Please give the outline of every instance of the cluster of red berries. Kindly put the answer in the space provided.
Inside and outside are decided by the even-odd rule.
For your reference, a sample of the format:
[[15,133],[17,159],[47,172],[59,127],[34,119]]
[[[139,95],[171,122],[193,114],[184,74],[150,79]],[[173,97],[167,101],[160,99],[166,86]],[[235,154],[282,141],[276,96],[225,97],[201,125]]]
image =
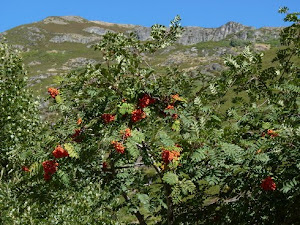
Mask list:
[[30,169],[28,167],[24,166],[22,166],[22,170],[26,172],[30,172]]
[[44,161],[42,164],[44,171],[44,178],[46,181],[51,179],[51,177],[57,170],[57,168],[59,164],[54,160],[46,160],[48,161]]
[[67,157],[69,156],[68,152],[59,145],[58,145],[52,153],[55,158],[60,158]]
[[182,98],[178,96],[180,95],[176,94],[175,95],[171,95],[171,97],[173,100],[173,102],[180,101],[182,101]]
[[175,160],[175,161],[179,159],[180,155],[180,152],[175,150],[171,151],[169,150],[163,149],[162,154],[162,158],[163,162],[167,165],[172,161]]
[[[272,129],[268,129],[267,131],[267,135],[268,135],[272,138],[279,136],[279,134],[273,130]],[[266,135],[264,131],[261,136],[264,137],[266,137],[264,136]]]
[[120,131],[120,132],[122,135],[123,139],[126,139],[131,136],[131,129],[130,128],[126,128],[125,130]]
[[272,191],[276,190],[276,185],[272,178],[269,176],[263,180],[261,184],[262,189],[266,190],[267,191]]
[[106,170],[108,167],[108,163],[107,162],[103,162],[102,165],[103,170]]
[[167,110],[174,109],[174,105],[170,104],[172,105],[168,105],[165,110]]
[[[42,163],[42,164],[44,171],[44,178],[46,181],[50,180],[52,175],[57,171],[57,168],[59,164],[54,160],[47,160]],[[68,152],[59,145],[58,145],[52,153],[55,158],[60,158],[67,157],[69,156]]]
[[131,119],[132,122],[137,122],[145,118],[146,118],[146,113],[141,109],[137,109],[135,110],[130,114],[132,114]]
[[156,101],[157,100],[151,97],[147,94],[145,94],[139,99],[139,103],[138,104],[139,108],[135,110],[131,113],[131,121],[133,122],[137,122],[145,118],[146,118],[146,113],[142,109],[150,105],[155,103]]
[[101,117],[106,124],[107,124],[115,120],[115,115],[109,114],[105,114],[107,113],[104,114],[103,113]]
[[121,143],[117,141],[112,141],[111,143],[114,147],[116,151],[123,154],[125,150],[125,148],[122,143]]
[[74,132],[75,133],[71,136],[72,140],[78,143],[82,141],[83,140],[78,137],[81,135],[82,131],[81,129],[75,129]]
[[48,88],[48,93],[49,93],[51,97],[55,99],[55,97],[59,94],[59,90],[55,88],[50,88],[52,87]]
[[[176,95],[171,95],[171,104],[170,104],[164,109],[167,110],[171,110],[175,109],[174,105],[176,101],[180,101],[184,100],[180,97],[179,96],[178,94],[174,94]],[[176,120],[178,118],[178,114],[173,114],[171,115],[174,120]],[[166,114],[165,115],[166,117]]]
[[271,138],[279,136],[280,135],[273,130],[269,129],[268,129],[267,133]]
[[149,94],[144,94],[142,98],[139,99],[139,104],[138,104],[140,108],[144,108],[154,103],[155,103],[156,100],[148,95]]
[[[111,141],[111,143],[114,147],[114,149],[118,152],[122,154],[125,152],[125,148],[123,144],[123,143],[116,141]],[[131,136],[131,129],[129,128],[124,129],[126,130],[121,130],[120,132],[122,136],[122,139],[125,140],[129,137]],[[108,163],[103,161],[102,166],[103,171],[106,171],[108,166]]]

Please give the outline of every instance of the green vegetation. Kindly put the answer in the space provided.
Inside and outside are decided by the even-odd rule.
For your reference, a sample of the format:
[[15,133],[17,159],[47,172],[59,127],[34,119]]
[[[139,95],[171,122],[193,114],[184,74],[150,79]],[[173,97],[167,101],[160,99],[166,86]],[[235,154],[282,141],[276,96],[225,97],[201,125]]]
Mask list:
[[[281,12],[286,14],[285,20],[293,24],[282,31],[280,41],[282,45],[276,52],[271,65],[261,52],[254,52],[249,45],[239,54],[227,56],[223,61],[227,68],[217,76],[208,76],[197,72],[192,75],[179,67],[171,67],[157,69],[149,64],[145,56],[158,54],[176,42],[182,31],[179,17],[175,17],[169,29],[161,25],[154,25],[151,32],[152,40],[140,41],[134,36],[126,36],[121,33],[107,33],[94,48],[102,63],[91,64],[57,77],[57,86],[48,89],[50,105],[47,110],[56,116],[50,122],[40,122],[36,105],[26,86],[25,71],[20,57],[6,44],[0,44],[0,86],[1,122],[5,126],[0,136],[0,224],[11,224],[178,224],[295,224],[299,223],[300,175],[300,126],[299,110],[300,106],[300,85],[298,60],[300,56],[300,13],[289,13],[286,7]],[[55,51],[43,55],[49,62],[55,57],[64,57]],[[213,48],[213,43],[203,43]],[[32,54],[42,54],[37,51]]]

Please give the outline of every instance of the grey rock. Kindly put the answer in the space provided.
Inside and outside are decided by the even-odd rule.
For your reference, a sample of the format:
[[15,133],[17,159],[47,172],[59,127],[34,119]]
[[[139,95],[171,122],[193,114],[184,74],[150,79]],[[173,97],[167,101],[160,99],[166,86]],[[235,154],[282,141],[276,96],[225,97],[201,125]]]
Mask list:
[[36,27],[27,27],[27,29],[33,32],[40,33],[42,32],[40,28]]
[[36,27],[25,27],[21,28],[26,30],[24,30],[25,36],[26,39],[31,41],[34,42],[43,40],[45,37],[45,36],[42,31],[42,30]]
[[150,38],[151,32],[151,28],[149,27],[144,27],[140,26],[134,29],[129,31],[130,32],[134,32],[132,33],[136,34],[137,38],[142,41],[149,40]]
[[[266,37],[273,38],[279,36],[279,30],[276,28],[264,28],[256,29],[253,27],[243,25],[239,23],[233,22],[229,22],[224,25],[217,28],[208,28],[196,27],[186,26],[181,38],[177,42],[184,45],[192,45],[200,42],[213,41],[219,41],[224,39],[231,35],[235,38],[246,40],[253,40],[264,37],[266,41]],[[150,39],[151,31],[151,27],[145,27],[139,26],[127,32],[132,32],[136,34],[139,40],[145,41]]]
[[62,20],[74,22],[81,23],[87,22],[87,20],[79,16],[61,16],[58,18],[64,19]]
[[45,74],[40,74],[36,76],[29,77],[28,81],[29,81],[28,87],[29,85],[29,87],[32,86],[37,83],[40,83],[42,79],[43,80],[49,78],[49,77],[57,75],[57,73],[43,73]]
[[114,33],[114,31],[109,29],[105,29],[100,27],[87,27],[89,28],[85,28],[83,31],[94,34],[103,35],[107,33],[107,32],[111,32]]
[[189,50],[192,52],[198,52],[198,49],[195,47],[193,47]]
[[73,68],[82,67],[88,64],[96,64],[97,62],[96,60],[92,59],[90,59],[82,57],[77,57],[79,58],[75,58],[68,60],[69,61],[65,63],[64,66],[70,68],[70,67]]
[[123,28],[132,29],[136,27],[140,27],[139,26],[130,24],[120,24],[112,23],[101,21],[88,21],[102,26],[108,26],[106,27],[115,26],[121,27]]
[[183,53],[186,55],[193,57],[197,57],[198,55],[198,51],[196,47],[192,47],[194,48],[188,49]]
[[182,36],[179,40],[178,43],[185,45],[190,45],[195,44],[200,42],[211,41],[219,41],[226,38],[228,35],[236,33],[246,28],[247,27],[243,25],[238,23],[233,22],[229,22],[224,25],[218,28],[211,28],[191,27],[185,27],[185,30]]
[[30,66],[40,65],[42,63],[39,61],[33,61],[28,64]]
[[216,71],[220,71],[224,68],[218,63],[213,63],[209,65],[211,70]]
[[56,17],[52,16],[53,17],[48,17],[45,19],[41,21],[46,24],[52,23],[52,24],[67,25],[68,23],[68,22],[60,17]]
[[176,47],[174,46],[169,46],[163,49],[161,54],[167,54],[168,53],[172,50],[176,49]]
[[49,40],[50,42],[59,43],[68,42],[79,43],[86,44],[97,41],[101,39],[100,37],[90,36],[84,36],[79,34],[69,33],[67,34],[63,34],[55,36]]
[[22,45],[12,45],[12,47],[19,50],[23,52],[27,52],[30,50],[28,48]]

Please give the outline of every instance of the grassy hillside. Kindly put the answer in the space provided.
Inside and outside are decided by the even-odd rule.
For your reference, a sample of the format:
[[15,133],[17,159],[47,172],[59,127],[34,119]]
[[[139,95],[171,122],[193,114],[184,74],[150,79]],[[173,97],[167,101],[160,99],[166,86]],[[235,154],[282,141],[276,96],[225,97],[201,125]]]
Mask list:
[[[35,23],[19,26],[7,31],[4,35],[8,42],[13,45],[21,51],[28,73],[30,85],[36,95],[40,95],[45,96],[47,92],[47,87],[53,85],[56,77],[60,76],[75,68],[81,67],[88,63],[96,63],[101,62],[102,58],[100,53],[93,50],[91,46],[101,40],[101,36],[107,31],[114,32],[122,32],[126,33],[138,29],[145,29],[139,26],[130,25],[114,24],[96,21],[89,21],[80,17],[50,17]],[[213,41],[201,42],[191,45],[185,45],[177,44],[151,55],[145,56],[149,65],[155,68],[162,68],[158,71],[163,71],[163,68],[172,65],[176,65],[181,69],[187,71],[196,70],[209,75],[217,75],[223,68],[222,61],[222,57],[227,54],[236,54],[242,51],[245,45],[249,44],[258,51],[264,51],[266,56],[264,64],[269,65],[279,45],[279,41],[273,33],[279,31],[274,28],[270,33],[267,28],[258,30],[264,35],[256,40],[259,42],[236,39],[238,37],[246,34],[248,38],[253,38],[256,31],[247,27],[243,31],[228,35],[225,39],[218,41]]]

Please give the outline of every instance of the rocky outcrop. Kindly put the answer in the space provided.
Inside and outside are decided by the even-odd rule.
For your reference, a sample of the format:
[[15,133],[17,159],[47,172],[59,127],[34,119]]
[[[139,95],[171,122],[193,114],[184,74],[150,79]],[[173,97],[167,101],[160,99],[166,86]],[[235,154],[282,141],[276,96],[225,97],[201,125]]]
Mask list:
[[40,41],[44,39],[45,37],[45,36],[41,30],[42,29],[40,29],[36,27],[27,27],[26,35],[28,40],[33,41],[33,42],[36,41]]
[[71,42],[75,43],[79,43],[86,44],[97,41],[101,39],[100,37],[90,36],[85,36],[78,34],[73,33],[69,33],[67,34],[63,34],[57,35],[50,39],[49,41],[55,43]]
[[79,16],[61,16],[58,18],[60,18],[66,21],[80,23],[88,22],[89,21]]
[[47,18],[41,21],[46,24],[52,23],[53,24],[66,25],[70,23],[68,22],[72,22],[81,23],[87,22],[89,21],[79,16],[52,16]]
[[77,57],[79,58],[74,58],[69,60],[63,65],[66,67],[75,68],[82,67],[88,64],[96,64],[97,62],[96,60],[92,59],[90,59],[82,57]]
[[41,62],[36,60],[34,61],[30,61],[32,62],[28,63],[28,66],[33,66],[42,64],[41,63]]
[[53,24],[66,25],[69,23],[67,22],[63,19],[59,17],[47,17],[47,18],[41,21],[42,22],[45,24],[49,24],[51,23]]
[[98,25],[109,27],[114,26],[125,28],[131,29],[139,26],[135,25],[129,24],[120,24],[112,23],[101,21],[88,21],[94,23]]
[[229,35],[240,32],[242,30],[246,28],[247,27],[243,25],[238,23],[232,22],[230,22],[218,28],[211,28],[191,27],[185,27],[185,30],[182,36],[179,40],[178,43],[185,45],[190,45],[195,44],[200,42],[211,41],[218,41],[224,39]]
[[111,32],[114,33],[114,31],[109,29],[106,29],[99,27],[92,26],[94,27],[89,27],[82,30],[84,31],[92,34],[103,35],[107,33],[107,32]]
[[[264,28],[256,29],[253,27],[245,26],[239,23],[233,22],[229,22],[224,25],[217,28],[213,28],[193,27],[190,26],[184,27],[184,31],[181,38],[178,41],[179,44],[186,45],[192,45],[200,42],[213,41],[219,41],[224,39],[230,36],[236,39],[249,40],[253,41],[259,39],[263,41],[268,39],[277,38],[279,34],[280,29],[276,28]],[[151,32],[151,28],[139,26],[127,32],[132,32],[136,34],[139,40],[145,41],[150,39]]]
[[131,32],[135,33],[138,39],[143,41],[151,39],[150,38],[151,32],[151,28],[149,27],[144,27],[140,26],[134,29],[129,31],[128,33]]
[[[73,29],[68,28],[66,34],[61,26],[57,26],[60,33],[54,33],[52,27],[49,31],[42,29],[36,25],[28,26],[19,28],[19,31],[26,30],[25,35],[25,39],[30,42],[31,45],[35,45],[35,42],[40,41],[45,39],[45,36],[49,36],[50,42],[58,43],[69,42],[88,44],[100,40],[100,37],[108,32],[123,32],[127,34],[131,32],[135,33],[138,39],[143,41],[151,39],[151,29],[152,28],[128,24],[117,24],[100,21],[90,21],[78,16],[51,16],[35,24],[42,23],[44,28],[46,24],[55,24],[67,26],[72,26],[76,23],[80,24],[79,30],[76,25]],[[258,29],[249,26],[245,26],[239,23],[233,22],[229,22],[217,28],[190,27],[192,26],[184,27],[184,30],[182,37],[176,42],[183,45],[192,45],[200,42],[213,41],[219,41],[228,38],[245,40],[253,42],[262,42],[278,38],[280,32],[280,28],[265,27]],[[14,33],[14,29],[8,32]],[[21,32],[15,34],[20,36]],[[86,33],[85,35],[82,31]]]
[[[183,45],[191,45],[196,44],[200,42],[213,41],[219,41],[225,39],[229,37],[233,39],[237,39],[253,41],[259,40],[260,41],[265,41],[278,38],[281,29],[279,28],[265,27],[258,29],[249,26],[245,26],[239,23],[233,22],[229,22],[224,25],[220,27],[216,28],[189,27],[191,26],[184,27],[184,31],[181,38],[176,42]],[[143,27],[140,26],[128,32],[134,32],[141,41],[150,39],[151,32],[151,28],[147,27]]]
[[44,74],[40,74],[36,76],[33,76],[29,77],[28,81],[29,81],[28,87],[29,85],[29,87],[42,82],[42,80],[44,80],[52,76],[56,76],[58,74],[56,73],[42,73]]

